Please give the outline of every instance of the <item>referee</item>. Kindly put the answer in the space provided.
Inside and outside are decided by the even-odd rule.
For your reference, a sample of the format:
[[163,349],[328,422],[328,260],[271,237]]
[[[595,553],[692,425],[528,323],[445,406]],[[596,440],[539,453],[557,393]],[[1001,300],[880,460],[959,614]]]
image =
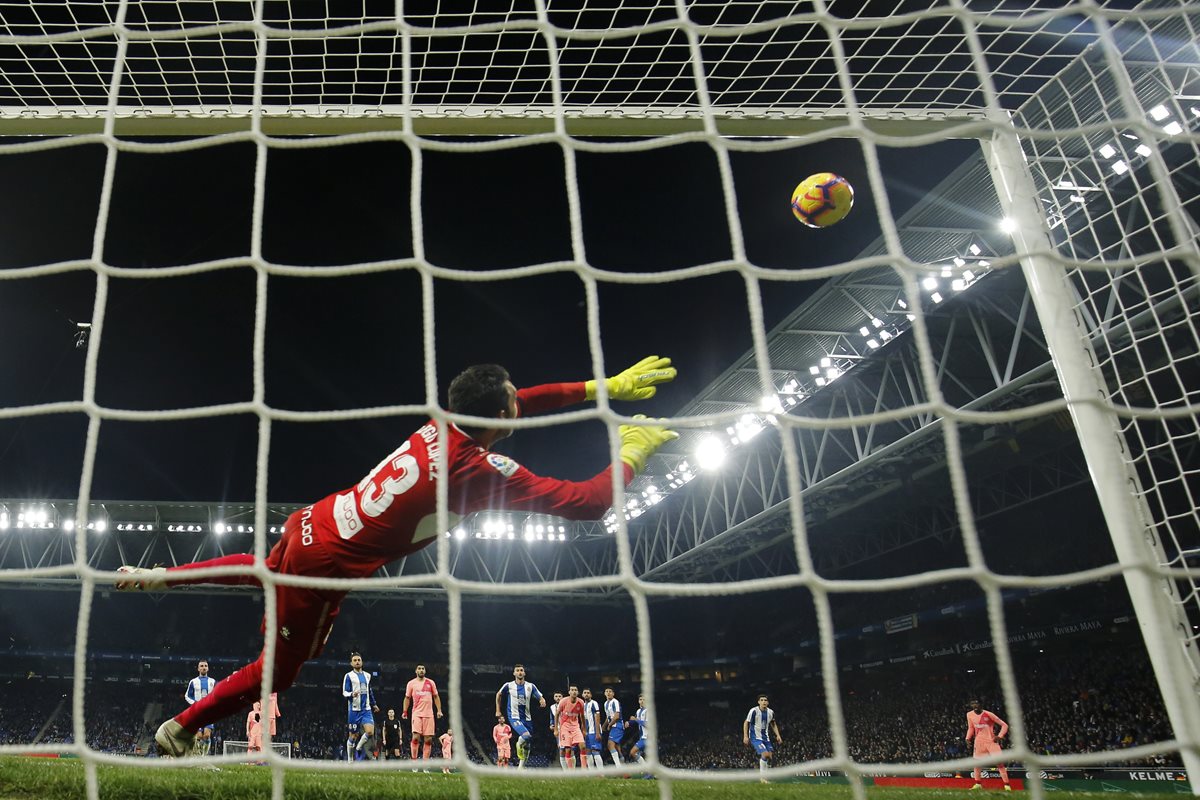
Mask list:
[[383,722],[381,746],[386,759],[400,759],[402,755],[402,745],[403,739],[400,721],[396,716],[395,709],[388,708],[387,717]]

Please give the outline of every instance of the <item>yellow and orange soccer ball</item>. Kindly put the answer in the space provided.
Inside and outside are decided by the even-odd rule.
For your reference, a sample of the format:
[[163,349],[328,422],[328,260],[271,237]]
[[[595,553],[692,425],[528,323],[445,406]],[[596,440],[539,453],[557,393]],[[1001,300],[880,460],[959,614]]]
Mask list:
[[853,206],[854,196],[853,187],[843,178],[830,172],[822,172],[810,176],[801,182],[794,190],[791,201],[793,213],[798,220],[809,227],[822,228],[830,226],[844,219]]

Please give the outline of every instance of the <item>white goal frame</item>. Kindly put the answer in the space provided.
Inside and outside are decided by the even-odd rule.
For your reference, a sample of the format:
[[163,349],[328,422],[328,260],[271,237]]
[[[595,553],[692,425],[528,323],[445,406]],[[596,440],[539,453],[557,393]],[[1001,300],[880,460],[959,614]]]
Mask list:
[[[222,740],[222,755],[229,756],[245,755],[249,753],[247,741],[231,740]],[[292,743],[272,741],[268,748],[280,757],[289,759],[293,758],[292,749]],[[265,750],[257,755],[264,757]],[[268,747],[265,740],[264,748]]]
[[[741,237],[729,160],[731,151],[786,147],[789,143],[749,142],[734,137],[856,138],[863,146],[890,258],[903,277],[908,304],[920,309],[919,267],[906,256],[892,219],[876,150],[882,143],[903,147],[954,137],[979,139],[1005,213],[1017,254],[994,265],[1021,269],[1030,288],[1068,409],[1084,453],[1182,758],[1200,795],[1200,657],[1174,579],[1196,580],[1195,569],[1171,568],[1125,456],[1118,419],[1144,412],[1112,403],[1068,282],[1068,269],[1083,266],[1057,253],[1024,143],[1048,132],[1022,130],[998,95],[979,36],[993,27],[1036,28],[1040,15],[992,16],[971,11],[963,0],[949,0],[946,21],[959,26],[984,101],[976,105],[940,98],[927,107],[916,101],[885,107],[859,103],[841,38],[862,26],[843,24],[818,0],[803,22],[831,36],[830,79],[844,97],[842,107],[726,105],[713,96],[704,69],[701,38],[728,36],[720,25],[690,25],[684,0],[677,2],[675,23],[648,22],[630,35],[649,35],[678,27],[697,86],[692,105],[574,104],[560,82],[562,51],[570,41],[607,38],[593,31],[565,31],[554,23],[545,1],[535,0],[536,17],[526,25],[542,38],[553,78],[550,105],[421,104],[412,100],[414,36],[427,35],[407,23],[370,22],[364,31],[394,33],[400,44],[405,102],[368,106],[278,105],[263,100],[267,56],[256,56],[251,104],[126,106],[119,101],[128,48],[156,37],[154,31],[125,28],[128,0],[118,4],[118,19],[109,31],[117,47],[107,105],[0,107],[0,135],[89,137],[108,148],[105,188],[111,191],[117,151],[141,147],[122,142],[120,137],[157,134],[253,141],[258,147],[253,245],[249,260],[263,288],[272,270],[287,272],[261,258],[261,234],[265,154],[270,146],[290,146],[270,137],[300,134],[328,135],[363,141],[356,133],[403,141],[414,150],[454,147],[421,137],[441,135],[528,136],[563,146],[569,171],[581,136],[667,136],[671,142],[705,141],[717,154],[731,230],[734,266],[754,288],[769,275],[748,262]],[[920,313],[913,324],[933,412],[941,415],[951,476],[972,577],[986,593],[1004,695],[1010,702],[1019,696],[1003,631],[1001,585],[987,569],[967,501],[957,425],[982,419],[948,406],[936,388],[930,339]],[[813,590],[821,635],[822,661],[834,754],[823,766],[839,769],[850,763],[837,689],[837,667],[827,595],[834,590],[814,573],[808,551],[793,441],[784,439],[799,574],[794,583]],[[629,586],[637,617],[642,675],[654,675],[647,596],[703,589],[640,581],[631,568],[626,520],[620,519],[616,539],[622,573],[614,580]],[[262,416],[255,521],[255,572],[269,589],[274,579],[264,569],[268,505],[266,476],[271,422],[257,384],[254,402],[246,408]],[[1148,160],[1165,200],[1174,253],[1200,275],[1200,252],[1157,154]],[[1106,15],[1089,6],[1087,17],[1097,27],[1095,46],[1106,53],[1129,119],[1138,115],[1140,103],[1112,38],[1112,27],[1134,16]],[[439,536],[439,574],[432,579],[450,594],[450,696],[461,698],[461,594],[479,587],[447,586],[447,543]],[[95,403],[97,348],[89,350],[83,405],[91,418],[78,509],[87,509],[99,426],[106,415]],[[752,293],[751,319],[761,385],[773,387],[759,296]],[[255,3],[256,17],[229,30],[251,35],[262,53],[285,34],[262,20],[262,3]],[[68,47],[94,35],[0,35],[0,44],[27,42]],[[97,271],[102,296],[110,270],[103,262],[103,222],[88,267]],[[479,797],[478,768],[459,751],[451,764],[466,771],[471,798]],[[604,375],[597,318],[588,316],[595,377]],[[1150,20],[1169,20],[1173,7],[1161,0],[1149,0],[1140,7]],[[113,576],[79,565],[85,595]],[[263,707],[270,691],[274,636],[266,637]],[[290,743],[274,743],[264,734],[267,759],[292,757]],[[1028,752],[1018,701],[1012,731],[1020,752]],[[78,554],[87,555],[85,510],[75,524]],[[76,647],[76,687],[86,678],[86,646]],[[865,798],[861,765],[848,770],[856,799]],[[82,695],[75,697],[76,741],[84,741]],[[647,769],[665,775],[652,734]],[[268,631],[277,626],[274,594],[265,592]],[[596,278],[581,255],[570,267],[586,275],[593,295]],[[439,525],[449,529],[444,484],[439,487]],[[88,753],[88,797],[95,796],[95,757]],[[602,396],[601,415],[611,430],[619,419]],[[579,230],[579,197],[569,190],[573,229]],[[216,34],[182,31],[160,37],[179,41]],[[263,330],[256,328],[255,369],[261,369]],[[460,702],[450,712],[452,727],[464,731]],[[80,612],[78,635],[87,642],[88,609]],[[243,752],[246,742],[225,741],[224,753]],[[1041,778],[1031,771],[1030,784],[1038,796],[1043,790]],[[767,31],[797,22],[789,17],[762,27]],[[1183,134],[1156,135],[1155,143],[1182,140]],[[353,35],[336,26],[322,32],[331,36]],[[617,487],[613,505],[622,507],[625,492]],[[426,335],[427,363],[432,363],[433,344]],[[1195,15],[1175,7],[1188,26]],[[95,342],[103,336],[102,318],[94,329]],[[54,145],[39,142],[21,146],[31,150]],[[433,414],[444,426],[448,417],[438,408]],[[1196,413],[1192,407],[1156,413]],[[759,22],[740,25],[758,34]],[[1072,134],[1085,139],[1087,124]],[[646,697],[653,708],[653,680]],[[529,587],[503,587],[515,594]],[[265,309],[265,287],[257,298]],[[719,779],[747,780],[746,774]]]

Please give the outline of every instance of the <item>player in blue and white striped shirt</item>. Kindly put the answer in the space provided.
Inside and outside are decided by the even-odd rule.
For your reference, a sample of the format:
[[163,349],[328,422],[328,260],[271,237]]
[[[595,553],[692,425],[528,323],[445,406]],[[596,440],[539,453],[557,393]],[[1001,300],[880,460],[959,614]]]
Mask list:
[[581,696],[584,702],[585,709],[583,730],[585,739],[584,750],[588,764],[592,767],[599,768],[603,766],[601,740],[602,724],[600,718],[600,707],[598,702],[593,699],[590,688],[584,688]]
[[[208,676],[209,666],[207,660],[200,660],[197,666],[198,676],[190,680],[184,695],[186,702],[190,705],[208,696],[217,683],[215,679]],[[197,756],[208,755],[211,750],[211,737],[215,726],[211,724],[200,729],[194,741],[192,754]]]
[[533,728],[530,707],[533,701],[539,702],[541,709],[546,707],[546,700],[534,684],[525,680],[525,667],[521,664],[515,664],[513,672],[514,680],[504,683],[497,692],[495,700],[495,714],[497,719],[506,720],[519,738],[516,747],[518,759],[518,768],[523,768],[528,757]]
[[345,674],[342,687],[342,694],[347,700],[348,721],[347,760],[362,760],[366,758],[374,759],[373,746],[374,720],[373,711],[379,711],[370,683],[371,675],[363,670],[363,660],[360,653],[352,652],[350,662],[352,670]]
[[615,765],[623,763],[620,746],[624,736],[624,722],[621,715],[621,707],[619,702],[615,697],[615,692],[610,686],[604,690],[606,699],[604,706],[605,721],[604,725],[608,732],[608,749]]
[[759,756],[759,764],[760,772],[764,772],[768,767],[773,756],[774,749],[770,740],[773,732],[776,744],[783,744],[773,709],[769,708],[767,695],[763,694],[758,696],[757,705],[750,710],[743,725],[743,738],[745,744],[753,747]]
[[646,740],[648,729],[648,721],[644,695],[639,695],[638,699],[639,707],[630,721],[634,723],[638,726],[639,737],[631,750],[630,755],[633,760],[640,763],[644,763],[644,759],[642,755],[645,751],[646,747]]

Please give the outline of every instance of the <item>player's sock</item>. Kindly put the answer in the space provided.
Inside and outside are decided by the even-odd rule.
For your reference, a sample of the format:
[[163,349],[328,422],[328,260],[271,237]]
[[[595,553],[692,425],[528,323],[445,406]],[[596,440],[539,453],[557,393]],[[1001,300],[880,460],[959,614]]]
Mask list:
[[432,742],[426,742],[423,747],[423,758],[427,760],[431,759],[432,747]]
[[600,753],[596,752],[591,754],[590,757],[592,761],[592,765],[597,768],[601,768],[604,766],[602,757]]
[[568,758],[564,756],[560,752],[559,758],[560,766],[564,769],[568,769]]
[[358,740],[354,748],[358,751],[362,751],[367,742],[368,737],[366,733],[363,733],[358,739]]
[[760,758],[759,765],[760,771],[765,771],[768,767],[768,762],[764,759]]
[[611,749],[610,752],[613,758],[614,764],[622,764],[624,763],[619,750],[615,749]]
[[352,738],[348,738],[346,742],[346,760],[349,761],[353,760],[353,755],[355,751],[355,740]]
[[637,763],[645,763],[645,761],[641,754],[639,752],[639,755],[635,759]]

